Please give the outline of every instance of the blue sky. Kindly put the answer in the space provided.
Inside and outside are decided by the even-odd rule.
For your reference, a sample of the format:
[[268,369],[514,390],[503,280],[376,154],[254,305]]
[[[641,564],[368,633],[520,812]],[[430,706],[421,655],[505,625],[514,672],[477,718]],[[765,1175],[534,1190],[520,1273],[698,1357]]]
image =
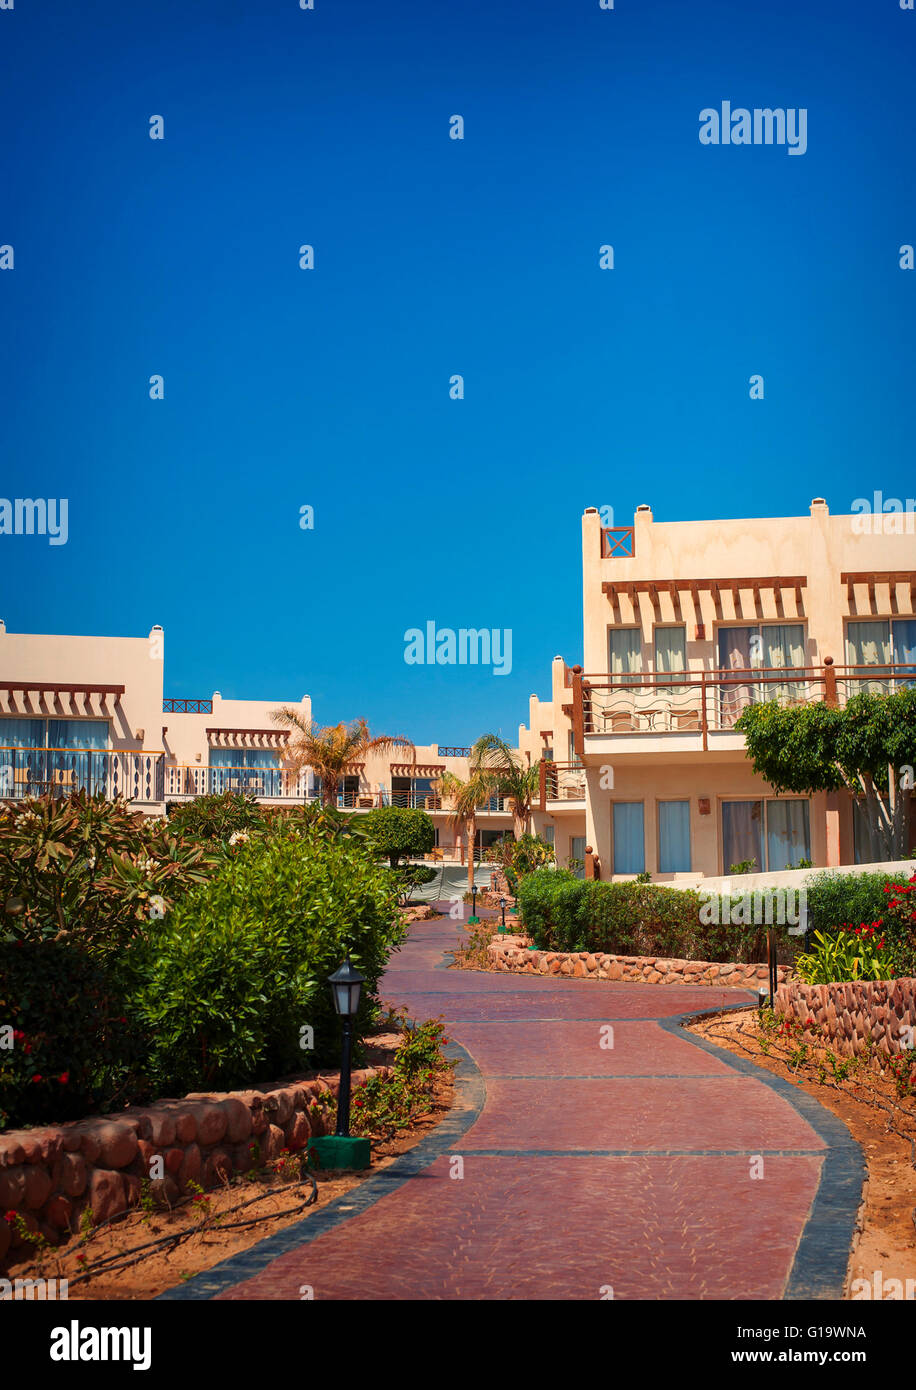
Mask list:
[[[319,722],[365,715],[376,730],[460,744],[491,728],[513,736],[533,690],[548,695],[550,658],[581,656],[581,511],[610,505],[620,525],[645,501],[659,520],[802,513],[816,494],[844,512],[856,496],[913,494],[916,273],[899,270],[897,247],[916,240],[913,164],[916,17],[892,0],[737,3],[535,0],[530,3],[320,0],[306,13],[292,0],[160,0],[150,7],[97,0],[18,0],[0,15],[0,243],[15,246],[15,270],[0,273],[2,496],[69,498],[69,543],[54,548],[38,537],[0,537],[0,613],[11,631],[144,635],[156,621],[166,628],[166,694],[288,700],[309,692]],[[702,147],[698,112],[722,104],[808,109],[808,151],[800,158],[779,147]],[[432,618],[441,626],[512,629],[513,669],[406,666],[404,632]],[[297,268],[301,243],[315,246],[315,270]],[[615,246],[615,270],[597,268],[602,243]],[[765,400],[749,400],[751,374],[764,375]],[[165,140],[148,139],[150,116],[164,116]],[[465,400],[448,398],[452,374],[465,376]],[[449,140],[451,115],[465,117],[465,140]],[[149,400],[149,377],[164,376],[164,400]],[[299,529],[301,506],[315,507],[314,531]]]

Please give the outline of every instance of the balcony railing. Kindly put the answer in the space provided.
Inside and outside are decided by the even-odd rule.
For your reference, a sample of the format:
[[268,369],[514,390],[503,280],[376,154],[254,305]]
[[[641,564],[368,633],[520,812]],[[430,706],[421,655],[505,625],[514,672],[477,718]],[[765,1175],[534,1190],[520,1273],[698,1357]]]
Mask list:
[[591,735],[699,734],[706,751],[710,734],[731,732],[744,710],[754,703],[776,702],[785,707],[823,703],[842,708],[853,695],[862,692],[887,694],[916,683],[916,664],[835,668],[829,660],[822,667],[748,668],[670,673],[643,673],[612,676],[578,676],[574,678],[573,726],[581,739]]
[[212,713],[212,699],[174,698],[165,698],[162,707],[164,713]]
[[437,757],[469,757],[471,749],[470,746],[451,746],[439,745],[437,748]]
[[122,797],[132,802],[153,803],[163,801],[164,752],[105,750],[41,749],[0,747],[0,800],[18,800],[47,793],[64,797],[77,792],[103,796],[110,800]]
[[540,764],[540,810],[545,811],[547,802],[584,802],[586,793],[586,774],[582,764],[574,762],[555,762],[542,760]]

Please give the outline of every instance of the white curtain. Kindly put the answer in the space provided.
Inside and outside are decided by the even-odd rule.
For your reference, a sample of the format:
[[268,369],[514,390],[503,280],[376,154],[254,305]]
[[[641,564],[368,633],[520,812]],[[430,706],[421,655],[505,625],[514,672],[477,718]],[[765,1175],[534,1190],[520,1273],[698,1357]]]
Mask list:
[[738,801],[722,803],[723,865],[725,873],[729,873],[732,865],[750,860],[756,861],[753,871],[764,871],[763,810],[762,801]]
[[[847,666],[876,667],[881,674],[887,674],[887,668],[893,657],[890,625],[889,621],[850,621],[847,625]],[[888,693],[891,684],[885,680],[864,680],[860,678],[850,681],[848,693]]]
[[810,859],[809,805],[806,800],[769,800],[766,805],[768,870],[773,871],[797,867],[801,859]]
[[620,684],[627,684],[626,676],[637,676],[642,673],[642,634],[640,629],[616,628],[609,631],[609,669],[612,676],[616,678]]
[[[680,673],[686,671],[686,631],[684,627],[655,628],[655,669],[657,674]],[[672,685],[671,690],[684,688]]]
[[[911,667],[916,676],[916,619],[899,619],[893,621],[893,646],[894,660],[896,664]],[[902,685],[912,685],[916,682],[912,677],[899,683],[898,688]]]
[[[758,627],[743,626],[720,629],[718,634],[719,656],[719,667],[724,673],[755,669],[761,665],[761,651]],[[736,683],[728,682],[720,687],[719,711],[720,727],[724,729],[732,728],[740,715],[757,697],[755,684],[742,682]]]
[[642,802],[632,803],[615,802],[613,808],[614,874],[634,874],[643,872],[645,868],[644,837],[644,808]]
[[[802,624],[773,624],[763,626],[761,633],[764,665],[768,668],[778,670],[790,667],[803,667],[805,663],[804,628]],[[804,693],[803,683],[778,683],[768,683],[763,686],[760,698],[764,700],[778,700],[781,704],[802,700]]]
[[689,802],[685,801],[659,802],[658,811],[659,854],[659,872],[666,873],[687,872],[691,869],[690,856],[690,829]]

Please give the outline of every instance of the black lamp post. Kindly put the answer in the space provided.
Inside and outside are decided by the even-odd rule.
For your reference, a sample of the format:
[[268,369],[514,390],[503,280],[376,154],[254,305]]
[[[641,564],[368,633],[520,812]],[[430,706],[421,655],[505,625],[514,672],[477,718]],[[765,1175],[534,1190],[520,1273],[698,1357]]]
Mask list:
[[469,924],[479,924],[479,919],[477,915],[476,903],[477,893],[478,891],[476,883],[473,883],[471,892],[472,898],[472,911],[468,921]]
[[775,930],[772,926],[767,928],[767,941],[769,1001],[772,1010],[775,1006],[775,996],[777,985],[777,968],[776,949]]
[[500,897],[501,921],[500,932],[505,933],[506,929],[505,914],[506,902],[505,897]]
[[349,1136],[351,1059],[352,1041],[352,1021],[358,1012],[361,990],[365,977],[352,966],[348,955],[344,964],[329,977],[335,1009],[342,1021],[343,1031],[343,1041],[338,1098],[336,1136],[345,1137]]

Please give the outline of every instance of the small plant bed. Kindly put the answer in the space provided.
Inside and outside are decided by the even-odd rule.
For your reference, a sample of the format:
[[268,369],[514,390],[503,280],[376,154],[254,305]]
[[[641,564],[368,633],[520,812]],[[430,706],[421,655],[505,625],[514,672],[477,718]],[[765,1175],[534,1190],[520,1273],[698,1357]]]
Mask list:
[[452,968],[457,968],[488,971],[494,968],[492,958],[489,954],[489,947],[494,938],[497,924],[493,922],[482,922],[471,930],[467,938],[461,940],[452,953],[453,959]]
[[816,1042],[805,1041],[801,1022],[776,1016],[768,1009],[751,1008],[704,1016],[688,1024],[689,1030],[777,1075],[812,1095],[842,1120],[862,1148],[868,1167],[868,1182],[856,1243],[850,1258],[845,1297],[864,1296],[852,1281],[867,1280],[874,1297],[881,1297],[890,1279],[913,1280],[916,1275],[916,1060],[912,1053],[880,1058],[870,1046],[859,1057],[837,1057],[826,1034]]
[[[85,1212],[79,1231],[65,1247],[54,1247],[22,1228],[24,1242],[11,1250],[1,1274],[13,1279],[67,1279],[69,1300],[144,1300],[152,1298],[337,1200],[416,1145],[450,1109],[453,1095],[452,1066],[441,1053],[446,1040],[441,1022],[432,1019],[412,1029],[396,1014],[401,1031],[382,1034],[368,1040],[372,1061],[394,1066],[391,1076],[374,1076],[352,1092],[350,1133],[372,1139],[371,1168],[358,1172],[322,1172],[305,1152],[284,1151],[278,1158],[260,1165],[256,1141],[252,1144],[255,1167],[245,1175],[235,1174],[218,1188],[205,1191],[196,1184],[168,1210],[158,1206],[144,1183],[138,1207],[97,1226]],[[337,1107],[331,1099],[325,1109],[325,1128],[333,1133]],[[15,1225],[15,1212],[6,1217]]]

